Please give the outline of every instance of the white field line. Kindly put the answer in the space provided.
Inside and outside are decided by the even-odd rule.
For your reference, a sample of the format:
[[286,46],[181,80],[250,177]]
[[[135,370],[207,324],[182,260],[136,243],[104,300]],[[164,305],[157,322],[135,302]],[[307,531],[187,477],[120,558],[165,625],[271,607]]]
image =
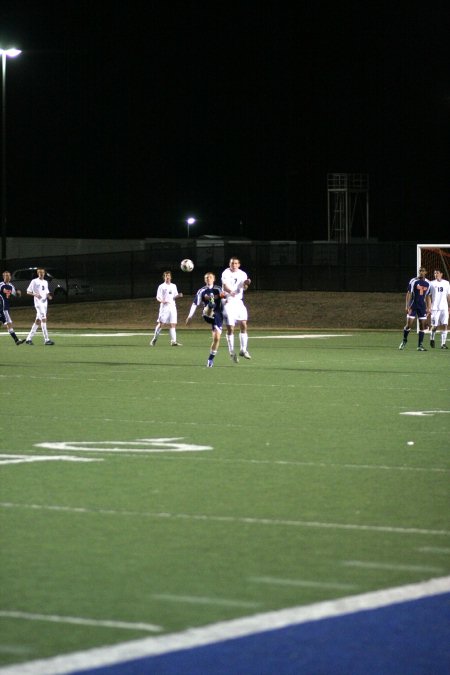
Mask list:
[[[142,453],[150,459],[169,460],[191,460],[200,462],[204,461],[225,464],[259,464],[271,466],[306,467],[325,469],[343,469],[377,471],[408,471],[426,473],[450,473],[450,468],[427,466],[391,466],[387,464],[339,464],[324,462],[302,462],[287,460],[255,459],[222,459],[215,457],[201,457],[194,455],[190,455],[185,456],[178,453],[176,457],[160,453],[137,451],[133,448],[124,448],[122,452],[121,456],[126,457],[142,458]],[[109,450],[104,448],[95,448],[87,449],[78,447],[78,451],[94,452],[98,452],[104,455],[109,453]],[[116,457],[117,451],[112,449],[110,454]],[[49,450],[47,444],[38,444]],[[39,447],[37,443],[34,447]],[[60,450],[65,449],[60,446]]]
[[444,594],[450,593],[450,576],[420,583],[317,603],[310,605],[257,614],[249,617],[220,622],[199,628],[191,628],[179,633],[141,639],[127,642],[113,646],[96,648],[56,657],[0,668],[1,675],[66,675],[74,671],[104,667],[130,660],[141,659],[182,650],[205,646],[228,640],[240,638],[264,632],[325,619],[333,618]]
[[0,453],[0,465],[28,463],[43,461],[57,461],[80,462],[94,462],[105,461],[101,458],[85,458],[77,456],[61,455],[12,455]]
[[143,518],[201,522],[206,523],[221,523],[270,526],[279,527],[289,527],[363,531],[403,534],[411,534],[445,536],[450,536],[450,530],[436,530],[421,528],[407,528],[395,526],[371,525],[343,523],[262,518],[225,516],[201,514],[192,514],[161,512],[143,512],[109,509],[90,509],[83,507],[72,507],[56,505],[28,504],[24,503],[0,502],[0,508],[11,509],[26,509],[92,515],[118,516],[136,518]]
[[[67,337],[134,337],[139,336],[146,337],[146,332],[128,332],[130,333],[125,332],[99,333],[101,332],[91,333],[69,333],[65,332],[51,331],[52,336]],[[43,343],[43,339],[40,334],[39,337],[35,339],[35,343],[38,344]],[[19,330],[15,333],[22,335],[27,335],[27,331]],[[8,336],[8,333],[0,333],[0,336]],[[147,334],[150,335],[150,332]]]
[[417,549],[417,551],[427,553],[448,554],[450,554],[450,548],[438,547],[434,547],[428,546],[430,547],[422,547]]
[[139,630],[151,632],[161,632],[163,628],[154,624],[129,622],[109,620],[97,620],[78,617],[65,616],[30,613],[18,611],[0,611],[0,617],[23,620],[49,622],[63,624],[70,624],[87,626],[102,627],[117,629]]
[[[81,337],[108,337],[140,337],[147,338],[152,334],[151,331],[133,332],[110,332],[76,333],[58,332],[52,331],[52,336],[68,337],[72,338]],[[260,336],[256,335],[252,336],[252,339],[289,339],[321,338],[344,337],[353,337],[353,334],[296,334],[294,335],[274,335]],[[5,332],[0,334],[0,336],[5,336],[9,335]],[[16,331],[20,334],[27,334],[23,331]],[[149,346],[146,341],[146,346]]]
[[425,410],[421,411],[413,411],[401,412],[398,414],[405,416],[417,416],[422,417],[429,416],[433,416],[436,414],[450,414],[450,410]]
[[406,564],[384,563],[373,561],[367,561],[349,560],[347,561],[342,561],[341,564],[346,567],[351,567],[363,569],[389,570],[396,571],[426,572],[435,573],[442,573],[443,569],[435,566],[410,565]]
[[257,339],[325,339],[339,337],[337,338],[346,337],[353,337],[353,334],[294,334],[292,335],[286,334],[284,335],[268,335],[260,336],[256,335],[251,338],[252,340]]
[[232,607],[255,608],[259,607],[262,603],[227,599],[223,599],[215,597],[194,596],[167,594],[152,594],[151,598],[156,600],[163,601],[186,604],[208,605],[228,607]]
[[[187,459],[197,461],[207,461],[216,463],[262,465],[277,466],[322,468],[327,469],[374,470],[389,471],[447,473],[450,472],[450,468],[442,467],[415,467],[388,465],[342,464],[322,462],[302,461],[280,460],[269,460],[247,459],[237,458],[229,459],[191,455],[184,457],[179,456],[175,457],[165,454],[161,456],[161,453],[148,452],[148,455],[157,455],[157,459],[167,460],[180,459]],[[48,443],[37,444],[33,447],[42,447],[51,450],[53,446],[57,449],[64,451],[75,451],[97,452],[105,454],[111,451],[111,454],[115,454],[120,449],[116,448],[109,449],[105,448],[88,448],[84,446],[75,447],[68,442]],[[135,453],[140,456],[144,451],[133,448],[121,448],[122,456],[131,456]],[[135,445],[134,441],[125,442],[119,441],[120,445]],[[203,448],[213,449],[210,445]],[[103,441],[99,443],[107,443],[107,441]],[[191,448],[195,449],[196,445]],[[198,446],[201,450],[202,446]]]
[[294,579],[280,578],[263,576],[261,577],[248,577],[249,582],[258,584],[275,585],[294,587],[315,588],[346,590],[356,589],[357,585],[353,584],[333,582],[322,582],[298,579]]
[[229,459],[193,456],[173,457],[165,455],[155,457],[155,459],[167,460],[182,459],[197,461],[204,461],[216,463],[247,464],[279,466],[294,466],[333,469],[378,470],[424,472],[431,472],[446,473],[450,472],[450,468],[442,467],[415,467],[388,465],[344,464],[321,462],[281,460],[268,460],[246,459],[237,458]]

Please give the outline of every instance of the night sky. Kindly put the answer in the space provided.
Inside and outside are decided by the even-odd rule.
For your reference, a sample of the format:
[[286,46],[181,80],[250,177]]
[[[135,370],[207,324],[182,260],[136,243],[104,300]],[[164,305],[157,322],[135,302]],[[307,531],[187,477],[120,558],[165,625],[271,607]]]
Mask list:
[[262,239],[327,239],[327,172],[369,173],[371,235],[381,240],[428,241],[450,239],[450,141],[449,24],[447,3],[371,3],[273,2],[269,0],[214,1],[66,0],[1,1],[0,8],[0,46],[18,46],[24,53],[6,63],[8,236],[121,237],[184,237],[189,214],[198,218],[194,234],[239,235]]

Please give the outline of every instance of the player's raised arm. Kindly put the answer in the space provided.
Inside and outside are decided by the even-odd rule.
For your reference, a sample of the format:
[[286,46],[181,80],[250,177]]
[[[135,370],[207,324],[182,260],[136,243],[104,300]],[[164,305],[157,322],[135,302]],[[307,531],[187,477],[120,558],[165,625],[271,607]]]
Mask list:
[[193,302],[190,309],[188,316],[185,321],[185,322],[187,326],[190,322],[197,308],[197,306],[195,302]]

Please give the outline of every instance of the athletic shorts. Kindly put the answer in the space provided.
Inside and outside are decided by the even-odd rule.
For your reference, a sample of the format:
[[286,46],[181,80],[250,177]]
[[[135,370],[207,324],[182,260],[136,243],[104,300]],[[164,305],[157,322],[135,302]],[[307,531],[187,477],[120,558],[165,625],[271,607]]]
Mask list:
[[177,309],[175,305],[171,304],[161,304],[159,313],[158,318],[158,322],[165,324],[177,324]]
[[216,331],[222,332],[223,321],[223,317],[222,313],[218,312],[215,312],[213,317],[208,317],[210,316],[203,315],[203,319],[210,325],[213,331],[218,330]]
[[248,317],[248,312],[242,300],[236,299],[226,301],[224,308],[224,317],[227,325],[234,326],[237,322],[242,321],[247,321]]
[[35,299],[36,319],[42,320],[46,320],[48,302],[47,300],[43,300]]
[[431,326],[436,327],[443,325],[448,325],[449,317],[449,313],[448,309],[442,309],[440,310],[432,310],[431,315]]

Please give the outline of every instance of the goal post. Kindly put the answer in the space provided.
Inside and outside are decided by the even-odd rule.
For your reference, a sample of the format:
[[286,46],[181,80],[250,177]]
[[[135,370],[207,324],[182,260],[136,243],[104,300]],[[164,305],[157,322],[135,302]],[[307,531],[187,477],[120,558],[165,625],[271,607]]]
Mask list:
[[417,271],[422,266],[426,268],[427,272],[427,277],[431,280],[434,278],[433,273],[435,269],[440,269],[446,279],[450,281],[450,244],[417,244]]

